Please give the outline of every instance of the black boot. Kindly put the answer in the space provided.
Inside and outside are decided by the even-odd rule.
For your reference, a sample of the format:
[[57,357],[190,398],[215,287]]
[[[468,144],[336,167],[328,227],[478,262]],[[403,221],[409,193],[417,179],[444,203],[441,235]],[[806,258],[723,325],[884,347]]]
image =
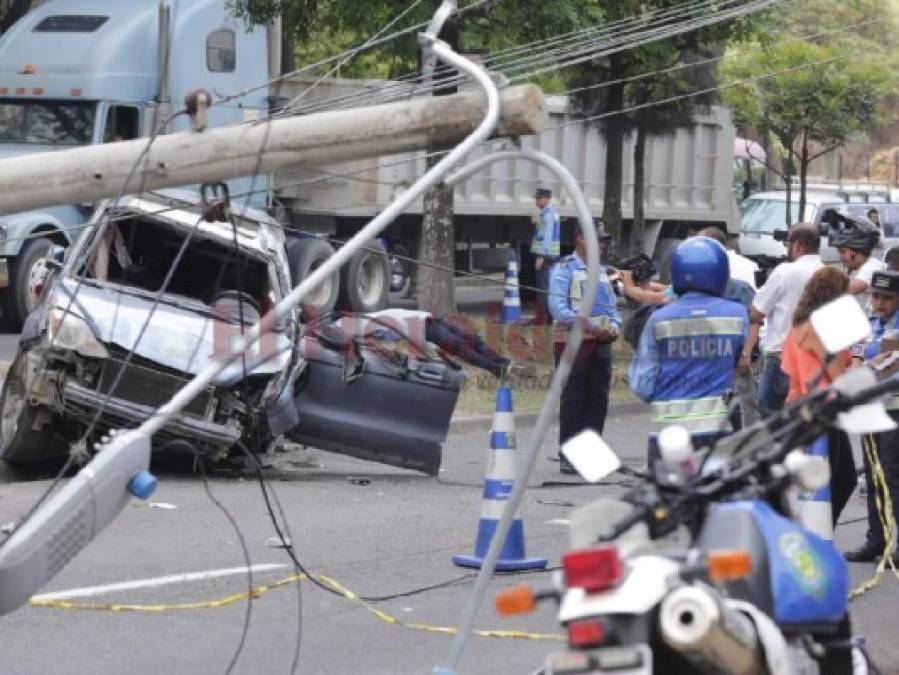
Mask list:
[[844,553],[844,558],[849,562],[868,563],[877,561],[883,555],[884,549],[883,545],[877,545],[867,540],[861,547]]
[[576,475],[577,471],[573,465],[560,453],[559,455],[560,465],[560,473],[568,475]]

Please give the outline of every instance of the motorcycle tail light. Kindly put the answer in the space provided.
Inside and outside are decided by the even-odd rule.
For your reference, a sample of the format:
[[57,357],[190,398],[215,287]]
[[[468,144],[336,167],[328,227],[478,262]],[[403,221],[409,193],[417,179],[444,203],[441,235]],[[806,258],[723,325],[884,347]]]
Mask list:
[[615,586],[623,577],[624,573],[623,566],[616,547],[612,546],[603,546],[566,553],[562,559],[564,574],[565,586],[569,588],[582,588],[589,593],[599,592]]
[[519,585],[506,590],[498,594],[495,603],[497,614],[504,616],[509,616],[527,613],[533,611],[536,605],[536,598],[530,586],[524,585]]
[[711,581],[716,583],[742,579],[748,576],[752,571],[752,560],[750,554],[743,550],[721,550],[709,552],[707,556],[708,573]]
[[600,645],[605,638],[606,633],[604,623],[598,619],[587,620],[569,623],[567,627],[569,644],[573,647],[588,647]]

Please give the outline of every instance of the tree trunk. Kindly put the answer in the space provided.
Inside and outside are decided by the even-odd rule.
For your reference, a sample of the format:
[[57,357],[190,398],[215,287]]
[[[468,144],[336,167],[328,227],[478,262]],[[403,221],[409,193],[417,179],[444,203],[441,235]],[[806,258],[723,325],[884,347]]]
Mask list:
[[[423,228],[419,250],[418,281],[418,307],[442,319],[456,314],[454,290],[454,255],[455,251],[454,230],[454,199],[453,189],[441,184],[425,194],[423,206]],[[437,162],[440,158],[429,158],[429,166]]]
[[[603,217],[607,230],[612,235],[614,247],[620,248],[625,240],[622,236],[622,215],[621,211],[623,170],[623,156],[625,121],[623,115],[614,115],[605,119],[604,128],[606,144],[604,199],[603,206]],[[607,112],[620,111],[624,106],[624,82],[607,87]],[[616,73],[616,60],[614,54],[611,58],[610,72]]]
[[808,135],[804,131],[803,135],[800,158],[800,185],[799,206],[798,221],[803,223],[805,218],[806,198],[807,172],[809,163],[808,140]]
[[638,250],[642,252],[645,227],[644,197],[645,179],[645,164],[646,130],[642,124],[638,124],[637,129],[633,155],[634,163],[633,208],[633,222],[631,228],[630,244],[628,254]]
[[792,205],[791,201],[792,197],[792,188],[793,166],[791,145],[787,145],[788,150],[788,154],[785,160],[784,170],[786,195],[785,212],[785,225],[789,228],[792,224]]
[[[455,273],[454,190],[441,183],[428,192],[423,199],[422,232],[418,249],[419,263],[417,278],[418,308],[428,312],[441,319],[456,314],[454,281]],[[455,20],[448,20],[439,36],[458,52],[459,46],[459,23]],[[438,62],[433,77],[435,84],[446,79],[452,79],[456,74],[455,70],[443,63]],[[457,86],[437,87],[434,92],[435,97],[456,94]],[[440,158],[428,157],[429,168],[438,162]]]
[[290,73],[296,70],[296,44],[294,36],[282,26],[281,51],[281,73],[284,74]]

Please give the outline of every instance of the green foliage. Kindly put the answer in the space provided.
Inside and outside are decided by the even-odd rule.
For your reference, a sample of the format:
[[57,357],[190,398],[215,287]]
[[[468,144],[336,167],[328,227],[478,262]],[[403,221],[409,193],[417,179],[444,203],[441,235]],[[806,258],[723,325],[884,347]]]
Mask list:
[[763,36],[762,42],[742,45],[729,56],[722,68],[723,79],[733,82],[756,79],[724,91],[724,102],[733,109],[736,124],[745,133],[760,136],[772,133],[789,161],[784,172],[788,179],[798,169],[801,178],[800,199],[800,218],[803,210],[807,167],[814,159],[829,152],[885,123],[895,121],[894,104],[899,86],[894,51],[883,47],[890,44],[896,27],[892,4],[886,0],[855,0],[849,3],[832,0],[806,0],[791,4],[779,34]]
[[740,127],[771,130],[788,150],[800,134],[806,134],[808,139],[827,146],[842,144],[852,134],[865,129],[880,119],[881,110],[877,105],[889,89],[890,75],[884,63],[877,59],[862,58],[853,50],[844,46],[827,46],[806,42],[790,41],[772,45],[764,50],[729,59],[724,68],[727,79],[733,81],[751,78],[768,73],[782,73],[773,77],[727,89],[725,99],[734,111],[735,120]]
[[727,58],[722,71],[726,80],[735,81],[787,70],[792,71],[726,90],[724,100],[733,109],[735,122],[746,131],[773,132],[788,152],[795,150],[792,146],[801,133],[826,146],[839,145],[853,134],[869,130],[872,126],[891,120],[893,106],[887,105],[899,90],[896,56],[889,47],[896,32],[895,3],[888,0],[805,0],[790,4],[777,34],[768,33],[759,43],[742,44]]
[[[297,42],[297,63],[301,66],[339,54],[366,41],[402,14],[403,18],[389,29],[388,33],[428,22],[437,6],[436,2],[421,2],[409,13],[410,0],[228,0],[229,9],[238,18],[249,24],[266,22],[281,13],[285,33]],[[598,2],[518,0],[513,3],[499,1],[485,4],[464,14],[461,27],[462,51],[474,52],[495,51],[528,42],[554,36],[578,26],[595,24],[601,16]],[[359,55],[342,67],[341,75],[349,77],[400,77],[417,71],[419,49],[416,34],[412,32]],[[550,77],[545,80],[558,89],[560,81]],[[459,3],[462,10],[475,0]]]

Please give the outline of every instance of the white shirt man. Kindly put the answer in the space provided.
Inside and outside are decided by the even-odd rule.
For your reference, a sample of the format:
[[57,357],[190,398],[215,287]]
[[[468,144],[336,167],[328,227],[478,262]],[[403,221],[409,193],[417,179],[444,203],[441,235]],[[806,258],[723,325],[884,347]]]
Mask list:
[[789,263],[782,264],[775,268],[766,282],[758,291],[753,302],[753,307],[764,315],[766,333],[760,344],[760,348],[763,353],[779,353],[782,349],[786,337],[792,327],[792,317],[806,285],[815,272],[824,266],[818,254],[804,254]]
[[757,292],[750,310],[750,329],[738,366],[744,373],[749,371],[752,350],[759,338],[759,330],[763,321],[766,329],[760,346],[764,357],[758,386],[759,408],[764,417],[782,409],[789,387],[789,379],[780,368],[780,356],[786,337],[792,326],[792,317],[807,283],[814,273],[823,266],[818,252],[820,239],[816,228],[806,223],[792,226],[786,241],[788,254],[792,262],[782,264],[775,268],[765,284]]

